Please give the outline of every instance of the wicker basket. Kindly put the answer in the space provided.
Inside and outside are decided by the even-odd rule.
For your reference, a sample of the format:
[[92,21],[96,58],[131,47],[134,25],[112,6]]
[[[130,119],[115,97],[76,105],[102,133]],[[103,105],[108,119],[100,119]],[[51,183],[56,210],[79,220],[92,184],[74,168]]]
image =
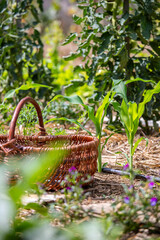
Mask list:
[[[70,168],[74,166],[81,175],[83,177],[87,175],[92,175],[96,172],[97,168],[98,146],[99,140],[94,137],[82,135],[72,135],[48,136],[46,132],[44,127],[42,115],[41,110],[38,104],[35,100],[30,97],[26,97],[20,101],[16,108],[11,122],[9,131],[9,135],[0,135],[0,151],[1,161],[11,156],[11,160],[13,155],[22,155],[36,153],[40,153],[54,149],[54,147],[51,148],[50,146],[56,146],[57,143],[61,142],[60,150],[67,150],[68,153],[59,166],[43,183],[47,190],[55,189],[53,190],[59,189],[62,181]],[[17,119],[19,115],[20,111],[23,105],[28,102],[32,103],[36,109],[38,115],[40,134],[33,136],[29,136],[15,135],[15,130]]]

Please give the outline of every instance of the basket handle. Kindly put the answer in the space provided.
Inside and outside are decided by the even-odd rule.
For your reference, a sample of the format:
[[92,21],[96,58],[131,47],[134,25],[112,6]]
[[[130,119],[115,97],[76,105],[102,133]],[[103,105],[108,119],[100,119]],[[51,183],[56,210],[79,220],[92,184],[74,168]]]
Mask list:
[[15,130],[16,124],[20,111],[25,103],[29,102],[33,104],[37,112],[38,117],[39,121],[39,123],[40,135],[42,136],[46,135],[46,130],[45,130],[43,121],[42,114],[41,110],[37,102],[32,98],[28,96],[24,98],[18,103],[18,104],[14,112],[10,125],[9,133],[9,137],[8,139],[9,141],[13,139],[15,135]]

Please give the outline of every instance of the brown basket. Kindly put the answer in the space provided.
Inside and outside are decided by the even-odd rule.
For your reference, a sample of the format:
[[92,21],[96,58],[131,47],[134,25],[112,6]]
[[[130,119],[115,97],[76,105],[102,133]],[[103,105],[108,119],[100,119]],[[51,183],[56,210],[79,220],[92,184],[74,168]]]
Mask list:
[[[58,150],[66,150],[68,154],[63,160],[57,169],[44,181],[44,185],[47,190],[55,189],[53,190],[59,189],[62,181],[70,168],[74,166],[83,178],[87,175],[92,175],[96,172],[97,168],[98,146],[99,140],[94,137],[82,135],[70,135],[48,136],[46,132],[44,127],[42,115],[41,110],[38,104],[35,100],[30,97],[26,97],[20,101],[15,110],[10,126],[9,132],[9,136],[5,135],[0,135],[0,150],[1,160],[13,155],[23,155],[33,153],[40,153],[54,149],[54,147],[51,148],[50,146],[57,146],[58,143],[62,143]],[[17,119],[19,115],[20,111],[23,105],[28,102],[32,103],[36,109],[38,115],[40,134],[33,136],[29,136],[15,135],[15,130]]]

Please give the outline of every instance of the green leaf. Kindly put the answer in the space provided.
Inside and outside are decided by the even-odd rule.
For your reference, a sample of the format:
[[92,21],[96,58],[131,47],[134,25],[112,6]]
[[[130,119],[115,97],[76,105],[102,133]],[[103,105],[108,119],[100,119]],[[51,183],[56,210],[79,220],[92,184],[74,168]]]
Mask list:
[[98,134],[100,130],[100,126],[98,121],[97,120],[94,115],[94,108],[90,106],[83,104],[83,107],[87,110],[89,119],[93,122],[96,128],[97,134]]
[[148,139],[143,137],[140,137],[142,138],[138,139],[134,145],[133,149],[132,150],[132,155],[134,155],[135,151],[139,144],[143,139],[146,140],[146,147],[148,144]]
[[[70,96],[69,97],[60,95],[56,95],[48,104],[53,101],[54,101],[59,98],[63,98],[63,99],[68,101],[73,104],[79,104],[83,106],[87,111],[89,119],[92,120],[96,127],[97,131],[99,131],[99,126],[96,119],[94,115],[94,108],[93,108],[89,106],[84,104],[82,100],[78,95]],[[64,120],[69,121],[76,124],[86,131],[91,135],[90,131],[86,130],[79,122],[73,119],[63,118],[55,119],[55,118],[53,119],[52,117],[52,120]]]
[[38,89],[42,87],[45,88],[53,88],[50,86],[45,85],[34,83],[33,84],[21,85],[21,87],[14,89],[13,89],[6,93],[6,96],[5,94],[4,99],[2,105],[7,99],[12,98],[13,98],[14,94],[19,92],[21,90],[28,90],[32,88],[34,88]]
[[48,103],[52,103],[50,102],[57,100],[59,98],[63,98],[63,99],[68,101],[73,104],[78,104],[83,105],[84,104],[81,98],[79,98],[81,97],[77,95],[71,96],[67,97],[69,96],[57,95]]
[[108,92],[106,96],[104,98],[102,104],[98,109],[96,113],[96,116],[95,116],[98,122],[100,123],[102,118],[103,112],[106,105],[107,104],[109,104],[109,99],[111,92]]
[[151,41],[150,40],[150,45],[152,48],[156,53],[157,54],[160,56],[160,46],[159,48],[160,44],[159,41],[155,40]]
[[43,0],[37,0],[37,2],[41,11],[43,11]]
[[113,91],[115,91],[117,95],[121,96],[122,98],[122,100],[123,98],[125,102],[128,103],[127,94],[127,89],[125,84],[123,80],[114,80],[113,78],[113,88],[112,86]]
[[131,130],[130,125],[130,123],[128,111],[128,107],[125,101],[124,102],[124,98],[121,105],[120,117],[122,122],[122,123],[124,126],[126,130],[127,136],[128,137],[130,136],[128,135]]
[[5,0],[1,0],[0,3],[0,14],[4,13],[7,9],[7,1]]
[[107,162],[103,164],[102,167],[103,168],[107,166],[108,164],[108,162]]
[[68,121],[77,125],[80,127],[92,136],[92,133],[90,131],[83,127],[83,125],[81,125],[78,121],[74,119],[70,119],[63,117],[59,118],[52,118],[45,122],[45,124],[52,121],[60,121],[61,120]]
[[105,140],[105,141],[102,147],[101,151],[103,151],[104,148],[108,141],[114,134],[115,133],[111,133]]
[[6,99],[13,98],[13,97],[15,93],[15,89],[11,90],[5,94],[4,99],[2,103],[3,104],[4,103]]
[[80,51],[79,51],[75,53],[71,53],[70,55],[64,57],[65,60],[68,61],[76,59],[76,58],[81,56],[81,55]]
[[119,56],[121,52],[122,52],[126,45],[126,43],[121,43],[120,41],[120,44],[118,40],[117,45],[118,45],[116,51],[115,56]]
[[155,84],[155,81],[151,80],[145,80],[141,78],[138,78],[134,79],[125,81],[125,83],[126,85],[133,82],[138,82],[139,81],[146,82],[150,82],[154,84]]
[[119,114],[121,110],[121,107],[119,103],[115,101],[113,101],[112,104],[116,112],[117,111]]
[[33,16],[37,22],[40,22],[38,15],[39,16],[37,9],[32,5],[31,4],[30,9],[31,11]]
[[52,86],[42,85],[44,84],[32,83],[34,84],[30,83],[32,84],[23,85],[20,87],[14,90],[17,92],[20,90],[28,90],[32,88],[38,88],[36,89],[43,88],[54,88]]
[[83,48],[87,48],[85,47],[89,46],[90,42],[93,38],[94,37],[94,33],[92,31],[88,36],[86,40],[81,44],[80,45],[79,47]]
[[143,37],[147,40],[150,39],[151,31],[153,27],[152,23],[152,19],[150,17],[150,19],[145,15],[144,14],[141,18],[141,29]]
[[107,50],[109,49],[107,49],[110,42],[111,36],[113,35],[110,35],[107,31],[106,33],[101,36],[103,37],[101,37],[103,41],[102,42],[98,50],[98,54],[100,54],[105,51]]
[[76,33],[71,33],[65,40],[62,44],[63,45],[69,44],[71,42],[76,38],[78,34],[75,32]]
[[73,15],[73,20],[75,24],[80,25],[83,20],[83,18],[76,16],[78,15]]
[[28,210],[34,209],[32,210],[34,210],[38,213],[42,214],[40,215],[46,216],[48,212],[47,208],[40,204],[32,202],[33,203],[28,203],[27,206],[26,204],[24,208]]
[[117,151],[119,152],[115,152],[115,154],[122,154],[126,157],[127,161],[128,162],[129,162],[129,158],[127,154],[125,152]]

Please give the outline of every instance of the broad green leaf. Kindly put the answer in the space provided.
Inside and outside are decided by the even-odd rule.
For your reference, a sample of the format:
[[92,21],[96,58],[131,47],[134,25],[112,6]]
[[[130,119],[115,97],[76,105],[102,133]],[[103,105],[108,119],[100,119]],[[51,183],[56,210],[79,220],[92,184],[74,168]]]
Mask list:
[[143,104],[147,104],[146,103],[151,101],[153,94],[157,92],[153,90],[155,89],[152,90],[147,90],[144,95],[144,97]]
[[106,51],[110,42],[111,36],[113,35],[111,35],[107,32],[105,33],[101,36],[102,40],[102,42],[98,50],[98,54],[99,54],[105,51],[105,49]]
[[128,111],[130,115],[131,113],[133,121],[137,118],[138,114],[137,109],[137,103],[133,102],[134,103],[129,102],[129,110]]
[[42,151],[40,155],[38,157],[36,152],[35,156],[34,154],[30,154],[26,157],[22,157],[22,159],[16,159],[16,156],[14,160],[15,161],[10,161],[11,169],[14,170],[18,165],[19,173],[24,177],[19,181],[20,182],[9,189],[9,193],[14,202],[19,202],[27,189],[31,187],[35,187],[37,183],[44,183],[45,180],[50,178],[51,174],[53,174],[62,162],[67,155],[69,153],[63,148],[63,143],[59,142],[56,146],[56,149],[55,146],[50,145],[47,152]]
[[119,103],[115,101],[113,101],[112,104],[116,112],[117,111],[119,114],[121,110],[121,107]]
[[94,114],[94,108],[90,106],[83,104],[83,106],[86,110],[88,114],[89,119],[93,122],[96,128],[97,133],[101,132],[100,131],[100,127],[99,123],[95,117]]
[[78,104],[83,105],[84,104],[81,98],[79,98],[81,97],[77,95],[71,96],[67,97],[69,96],[57,95],[48,103],[52,103],[50,102],[57,100],[59,98],[61,98],[73,104]]
[[71,42],[76,38],[78,34],[76,33],[71,33],[65,40],[62,44],[63,45],[65,45]]
[[98,109],[96,113],[96,116],[95,116],[97,120],[99,123],[100,124],[102,117],[104,109],[107,103],[108,105],[109,103],[109,99],[111,92],[108,92],[106,96],[104,98],[102,104]]
[[[79,104],[83,106],[86,110],[88,114],[89,119],[92,120],[95,125],[96,128],[99,129],[98,122],[97,122],[95,117],[94,114],[94,108],[93,108],[89,106],[84,104],[82,100],[78,95],[70,96],[69,97],[60,95],[56,95],[48,104],[53,101],[54,101],[59,98],[63,98],[63,99],[68,101],[73,104]],[[68,119],[68,121],[69,121],[78,125],[84,129],[85,130],[86,130],[79,122],[73,119]],[[67,121],[67,118],[63,119],[61,118],[58,120],[65,120]],[[89,130],[88,133],[90,134]]]
[[125,46],[121,52],[119,54],[120,61],[119,68],[123,71],[124,68],[129,67],[127,66],[129,58],[128,56],[128,52],[126,46]]
[[159,81],[152,91],[153,91],[153,94],[156,94],[160,92],[160,81]]
[[105,105],[104,112],[102,116],[100,126],[102,130],[104,119],[105,115],[106,117],[108,107],[110,103],[110,101],[111,103],[114,97],[115,93],[116,92],[112,92],[112,93],[110,97],[109,102]]
[[41,84],[34,83],[32,84],[22,85],[22,86],[14,90],[16,91],[16,92],[20,90],[28,90],[32,88],[38,88],[38,89],[42,87],[43,88],[52,88],[52,86],[43,85]]
[[2,103],[3,104],[4,103],[6,99],[13,98],[13,97],[15,93],[15,89],[9,91],[5,94],[4,99]]
[[57,121],[61,120],[68,121],[77,125],[80,127],[92,136],[92,133],[90,131],[83,127],[83,125],[82,125],[77,121],[74,119],[70,119],[63,117],[59,118],[52,118],[45,122],[45,124],[52,121]]
[[123,98],[125,102],[128,103],[127,94],[127,89],[125,84],[123,80],[113,80],[113,84],[114,84],[112,88],[114,92],[115,90],[116,94],[122,97],[122,100]]
[[13,98],[14,94],[19,92],[21,90],[28,90],[32,88],[36,88],[38,89],[42,87],[45,88],[53,88],[50,86],[48,86],[40,84],[35,83],[33,84],[22,85],[21,87],[14,89],[13,89],[6,93],[6,96],[5,94],[4,99],[2,104],[4,103],[6,99]]
[[139,120],[140,118],[143,114],[145,107],[145,106],[144,102],[141,102],[138,107],[138,116]]
[[147,40],[150,39],[151,32],[153,25],[152,26],[152,21],[151,17],[150,20],[147,16],[143,15],[142,17],[141,15],[141,29],[143,37]]
[[44,205],[34,202],[30,202],[32,203],[27,203],[29,204],[25,205],[25,209],[29,210],[33,209],[34,210],[38,213],[39,213],[44,216],[46,216],[48,212],[48,211],[47,207],[44,207]]
[[123,125],[124,125],[126,132],[128,139],[129,137],[129,132],[131,131],[130,124],[129,116],[128,111],[128,107],[125,101],[123,99],[121,106],[120,117]]

